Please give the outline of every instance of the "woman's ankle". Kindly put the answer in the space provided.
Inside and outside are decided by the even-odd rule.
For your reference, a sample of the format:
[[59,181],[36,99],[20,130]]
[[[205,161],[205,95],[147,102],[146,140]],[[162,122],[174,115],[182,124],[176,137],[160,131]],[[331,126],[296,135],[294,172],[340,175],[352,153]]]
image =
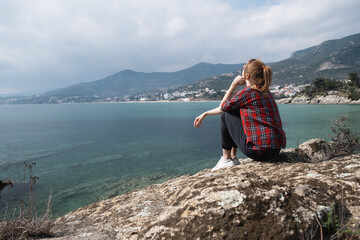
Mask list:
[[223,156],[221,156],[225,159],[231,159],[231,150],[229,150],[223,149]]

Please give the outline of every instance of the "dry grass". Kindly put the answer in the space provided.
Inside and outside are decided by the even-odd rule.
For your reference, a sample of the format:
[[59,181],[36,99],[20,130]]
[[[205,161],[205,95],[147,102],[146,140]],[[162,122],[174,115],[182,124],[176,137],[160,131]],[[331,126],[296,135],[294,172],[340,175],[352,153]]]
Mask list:
[[53,224],[52,218],[42,217],[43,218],[32,219],[20,218],[6,221],[1,223],[1,236],[0,234],[1,239],[22,239],[37,238],[41,238],[52,237],[53,235],[50,230]]
[[336,144],[338,152],[338,155],[346,155],[351,154],[354,152],[359,151],[360,146],[359,145],[359,138],[358,133],[354,132],[353,133],[349,124],[347,124],[348,119],[349,118],[345,115],[337,119],[335,119],[331,120],[332,124],[331,128],[332,134],[330,134],[330,137],[332,141]]
[[[17,207],[11,207],[15,205],[15,204],[11,202],[7,204],[11,208],[6,208],[2,222],[0,222],[0,240],[25,239],[31,239],[52,237],[51,229],[53,225],[52,215],[51,210],[51,200],[52,194],[50,193],[45,213],[39,217],[37,213],[36,204],[36,182],[39,178],[33,175],[33,166],[37,163],[32,163],[30,164],[24,163],[25,168],[24,173],[24,187],[26,183],[29,186],[29,190],[27,195],[27,199],[20,200]],[[26,180],[28,174],[29,182],[27,183]]]
[[[42,217],[37,217],[33,215],[29,215],[25,213],[20,211],[19,217],[13,217],[11,219],[4,221],[0,223],[0,240],[17,239],[42,238],[51,237],[54,235],[50,231],[53,225],[53,221],[51,215],[51,194],[48,201],[46,213]],[[15,215],[17,209],[14,209],[13,216]]]

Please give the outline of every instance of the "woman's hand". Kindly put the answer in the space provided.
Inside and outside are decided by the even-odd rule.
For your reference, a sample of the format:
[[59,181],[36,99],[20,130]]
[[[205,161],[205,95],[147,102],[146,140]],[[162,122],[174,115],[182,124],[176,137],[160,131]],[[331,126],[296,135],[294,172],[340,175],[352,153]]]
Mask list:
[[200,128],[202,125],[202,121],[205,117],[213,115],[218,115],[222,113],[222,111],[220,107],[216,107],[216,108],[209,110],[205,112],[199,116],[194,120],[194,127],[196,128]]
[[207,115],[206,112],[197,117],[194,121],[194,127],[196,128],[200,128],[202,125],[202,121],[206,116]]
[[236,77],[235,78],[232,83],[233,86],[239,86],[244,85],[246,84],[245,79],[243,76],[239,75]]

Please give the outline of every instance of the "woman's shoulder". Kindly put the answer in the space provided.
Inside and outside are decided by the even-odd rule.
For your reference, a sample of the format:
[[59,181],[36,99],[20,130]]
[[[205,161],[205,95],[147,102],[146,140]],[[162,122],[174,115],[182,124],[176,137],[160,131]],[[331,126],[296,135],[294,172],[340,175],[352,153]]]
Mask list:
[[274,101],[272,94],[270,91],[262,92],[249,86],[250,87],[245,87],[242,91],[242,95],[246,95],[250,97],[252,99],[264,99],[266,101]]
[[261,95],[261,92],[259,90],[255,89],[250,86],[247,86],[241,90],[241,93],[244,94],[257,95]]
[[244,87],[242,90],[239,91],[242,93],[250,92],[254,90],[254,89],[249,86]]

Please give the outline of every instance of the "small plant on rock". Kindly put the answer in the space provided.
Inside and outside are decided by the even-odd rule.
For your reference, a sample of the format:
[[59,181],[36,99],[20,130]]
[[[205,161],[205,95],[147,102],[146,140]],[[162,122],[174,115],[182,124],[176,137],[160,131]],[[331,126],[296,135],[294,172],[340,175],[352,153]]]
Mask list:
[[346,209],[345,203],[343,197],[342,200],[336,203],[334,202],[331,203],[329,210],[327,213],[325,221],[321,224],[324,229],[324,235],[321,230],[320,239],[333,240],[354,240],[360,238],[360,227],[358,223],[356,224],[348,221],[349,213]]
[[348,117],[345,115],[338,119],[330,120],[333,124],[331,127],[332,134],[330,134],[330,138],[334,143],[337,149],[338,153],[338,155],[347,155],[355,152],[359,150],[360,146],[359,145],[359,137],[357,133],[352,132],[350,125],[346,124],[346,121],[348,121]]
[[330,232],[335,233],[339,227],[339,219],[338,221],[339,216],[335,214],[335,202],[333,202],[330,207],[330,209],[328,213],[327,212],[327,217],[325,222],[323,223],[323,227],[325,227],[328,232]]

